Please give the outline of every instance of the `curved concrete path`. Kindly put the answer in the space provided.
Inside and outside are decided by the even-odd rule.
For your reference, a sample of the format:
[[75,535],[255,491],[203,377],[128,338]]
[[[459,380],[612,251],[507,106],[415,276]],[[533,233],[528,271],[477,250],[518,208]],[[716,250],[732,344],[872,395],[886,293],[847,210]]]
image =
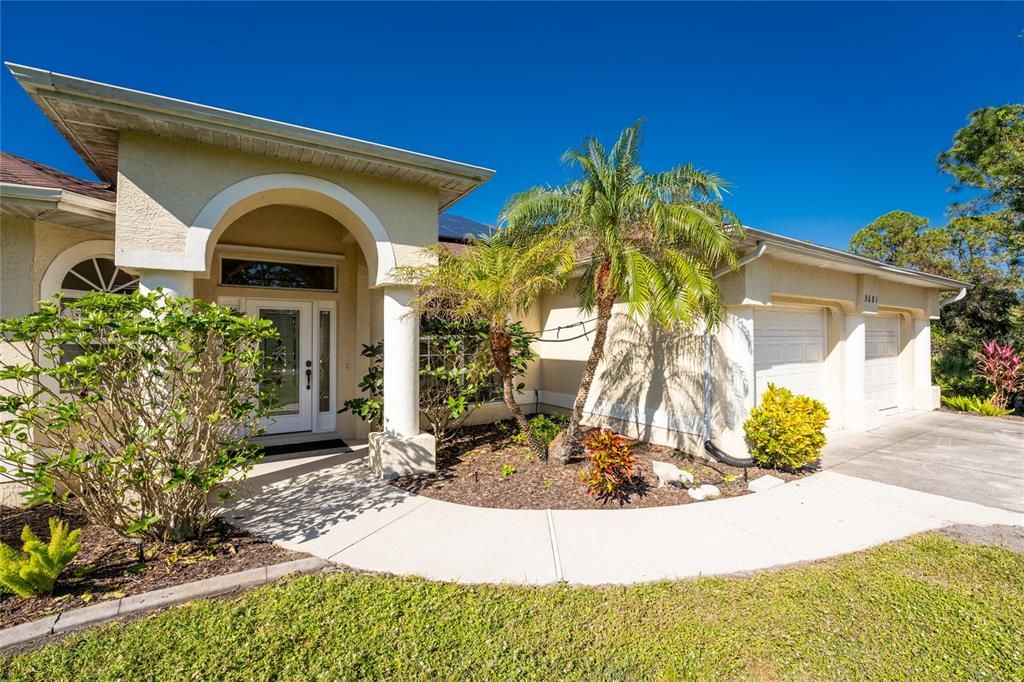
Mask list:
[[245,483],[242,495],[224,511],[228,520],[282,546],[359,569],[470,583],[546,583],[619,584],[751,571],[851,552],[917,533],[954,524],[1004,524],[1024,526],[1024,515],[827,471],[761,493],[672,507],[575,511],[500,510],[458,505],[411,494],[371,478],[358,452],[266,465]]

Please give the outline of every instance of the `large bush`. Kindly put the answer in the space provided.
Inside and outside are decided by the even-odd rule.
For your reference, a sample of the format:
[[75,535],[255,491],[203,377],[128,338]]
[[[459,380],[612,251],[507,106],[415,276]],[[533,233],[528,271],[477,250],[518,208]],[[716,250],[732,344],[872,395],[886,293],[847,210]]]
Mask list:
[[795,394],[785,388],[769,384],[768,390],[762,395],[760,404],[752,410],[744,425],[745,434],[754,460],[761,466],[789,470],[795,470],[817,462],[825,443],[824,429],[830,414],[822,403],[810,397]]
[[138,292],[130,295],[90,294],[78,300],[42,301],[39,311],[23,318],[0,320],[0,454],[8,474],[29,486],[29,502],[53,501],[73,494],[90,520],[126,535],[139,535],[166,541],[182,541],[199,535],[212,519],[213,511],[208,500],[215,485],[239,477],[253,465],[256,452],[247,439],[259,432],[260,420],[268,414],[270,398],[257,390],[263,375],[262,342],[276,334],[270,322],[254,320],[228,308],[191,299]]

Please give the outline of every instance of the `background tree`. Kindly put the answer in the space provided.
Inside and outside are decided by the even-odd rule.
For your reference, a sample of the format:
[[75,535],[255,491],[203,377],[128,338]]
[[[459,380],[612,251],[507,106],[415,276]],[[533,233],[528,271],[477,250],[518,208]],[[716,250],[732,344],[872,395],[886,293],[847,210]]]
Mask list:
[[630,314],[645,317],[662,326],[693,323],[698,319],[711,326],[720,318],[719,292],[713,276],[714,268],[736,263],[733,240],[742,233],[738,220],[720,203],[726,183],[720,177],[685,164],[663,172],[649,173],[640,166],[641,122],[623,131],[609,153],[596,138],[586,139],[580,148],[567,150],[563,160],[580,170],[582,178],[560,187],[536,187],[511,198],[501,215],[512,239],[528,242],[539,237],[570,245],[582,260],[584,269],[576,290],[581,308],[596,316],[594,339],[567,428],[552,454],[562,463],[580,451],[580,422],[597,367],[604,356],[609,323],[616,300],[626,303]]
[[858,230],[851,238],[849,250],[855,254],[896,265],[939,274],[950,274],[951,266],[944,254],[947,244],[946,235],[930,227],[928,219],[900,210],[895,210],[881,216],[868,225]]
[[522,352],[522,328],[514,318],[525,316],[541,294],[561,288],[574,267],[573,252],[566,244],[543,239],[526,246],[513,244],[499,238],[470,240],[467,248],[455,253],[439,243],[432,250],[436,263],[396,268],[398,279],[417,285],[419,292],[413,303],[419,314],[464,324],[487,323],[487,346],[495,368],[501,378],[503,398],[530,448],[541,458],[547,458],[547,448],[534,433],[516,399],[516,378],[533,355]]
[[938,155],[937,162],[941,170],[952,175],[956,182],[952,191],[977,190],[976,195],[966,202],[952,205],[955,211],[973,214],[994,211],[1007,211],[1012,212],[1011,221],[1019,232],[1024,211],[1024,104],[1009,104],[1003,106],[978,109],[970,114],[967,125],[955,134],[951,148]]

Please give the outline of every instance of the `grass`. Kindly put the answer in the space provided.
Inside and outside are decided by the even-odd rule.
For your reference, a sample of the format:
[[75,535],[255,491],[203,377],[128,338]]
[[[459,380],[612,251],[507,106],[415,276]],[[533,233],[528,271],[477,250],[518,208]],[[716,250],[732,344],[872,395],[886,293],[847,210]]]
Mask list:
[[469,679],[532,680],[833,679],[1024,679],[1024,556],[999,548],[965,545],[937,535],[924,535],[834,560],[741,578],[714,578],[617,588],[459,586],[416,579],[350,574],[305,577],[261,588],[234,599],[198,602],[149,617],[78,634],[42,649],[0,662],[0,680],[222,680]]

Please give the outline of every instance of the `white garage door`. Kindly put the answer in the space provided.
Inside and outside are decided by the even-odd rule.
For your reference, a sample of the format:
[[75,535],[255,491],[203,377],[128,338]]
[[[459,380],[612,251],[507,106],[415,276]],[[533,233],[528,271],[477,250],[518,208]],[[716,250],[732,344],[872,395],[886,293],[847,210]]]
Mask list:
[[821,309],[801,310],[755,309],[754,329],[755,399],[758,403],[763,392],[767,390],[769,382],[818,399],[824,401],[826,397],[825,350],[825,314]]
[[899,400],[899,375],[898,360],[899,338],[899,319],[895,317],[870,317],[865,319],[865,392],[867,400],[874,401],[879,410],[888,409],[897,407]]

